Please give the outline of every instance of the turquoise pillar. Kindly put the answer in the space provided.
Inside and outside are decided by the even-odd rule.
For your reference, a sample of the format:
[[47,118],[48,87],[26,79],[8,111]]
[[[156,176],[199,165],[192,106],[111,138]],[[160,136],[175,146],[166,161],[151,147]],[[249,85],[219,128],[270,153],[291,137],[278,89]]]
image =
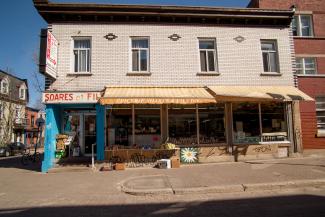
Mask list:
[[104,160],[105,139],[105,106],[99,105],[101,104],[96,104],[96,141],[97,151],[96,149],[97,155],[97,160],[100,161]]
[[54,164],[56,145],[56,135],[60,132],[61,122],[61,110],[59,105],[47,105],[46,108],[46,112],[45,131],[44,152],[44,159],[42,162],[42,166],[41,171],[44,173],[48,172],[48,170],[52,168]]

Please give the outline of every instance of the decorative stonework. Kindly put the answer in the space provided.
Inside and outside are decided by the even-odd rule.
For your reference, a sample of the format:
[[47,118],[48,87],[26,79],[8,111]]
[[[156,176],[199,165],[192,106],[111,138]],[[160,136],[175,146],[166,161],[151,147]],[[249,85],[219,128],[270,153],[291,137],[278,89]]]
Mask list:
[[240,36],[238,36],[233,39],[239,43],[243,42],[245,39],[244,37],[239,35]]
[[173,41],[177,41],[182,37],[177,34],[173,34],[168,37],[168,38]]
[[115,39],[119,37],[117,36],[116,35],[112,33],[109,33],[103,37],[110,41],[114,40]]

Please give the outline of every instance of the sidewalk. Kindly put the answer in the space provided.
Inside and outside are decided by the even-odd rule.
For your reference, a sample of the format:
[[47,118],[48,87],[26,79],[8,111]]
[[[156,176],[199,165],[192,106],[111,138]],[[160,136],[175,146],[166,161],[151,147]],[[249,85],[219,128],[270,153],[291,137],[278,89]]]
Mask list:
[[275,190],[314,187],[312,188],[325,187],[325,157],[318,156],[316,157],[292,158],[286,159],[268,160],[210,164],[185,165],[178,169],[158,170],[160,169],[130,169],[121,173],[128,173],[132,171],[132,176],[118,183],[122,192],[136,195],[171,194],[215,193],[227,193],[252,191]]

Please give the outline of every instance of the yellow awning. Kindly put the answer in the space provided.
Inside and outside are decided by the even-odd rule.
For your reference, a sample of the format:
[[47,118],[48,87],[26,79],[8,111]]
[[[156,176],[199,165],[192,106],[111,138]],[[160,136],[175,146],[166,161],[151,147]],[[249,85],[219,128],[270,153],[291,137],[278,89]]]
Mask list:
[[143,86],[136,86],[132,87],[128,86],[108,86],[105,90],[103,97],[99,99],[100,104],[104,105],[111,104],[193,104],[212,103],[216,103],[215,98],[203,87],[157,87],[151,86],[147,87]]
[[296,88],[292,86],[207,86],[211,94],[214,95],[217,101],[287,101],[300,100],[313,101],[314,99],[310,97],[306,94]]

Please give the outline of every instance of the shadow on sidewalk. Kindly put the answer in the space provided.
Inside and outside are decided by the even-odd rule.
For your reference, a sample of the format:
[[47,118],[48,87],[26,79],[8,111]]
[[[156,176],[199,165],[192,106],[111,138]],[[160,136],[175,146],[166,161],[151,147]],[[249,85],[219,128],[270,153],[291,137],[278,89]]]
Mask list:
[[33,162],[29,161],[27,165],[23,165],[21,159],[22,159],[22,155],[17,155],[9,157],[1,157],[0,160],[0,168],[14,168],[26,170],[38,172],[42,171],[41,170],[41,164],[43,157],[43,153],[41,153],[41,160],[38,162]]
[[[277,217],[281,216],[288,217],[296,217],[301,216],[316,217],[325,216],[325,197],[310,195],[297,195],[293,196],[288,196],[260,198],[239,199],[231,200],[219,200],[199,202],[166,203],[148,204],[136,204],[128,205],[122,204],[118,205],[70,206],[46,207],[23,208],[9,209],[0,209],[0,217],[61,217],[65,216],[74,217],[87,217],[94,216],[98,217],[105,216],[112,216],[127,217],[125,216],[140,217],[146,216],[153,217],[185,217],[194,216],[198,217],[205,216],[209,217],[214,216],[223,217],[221,216],[260,217]],[[153,201],[154,197],[149,200]]]

